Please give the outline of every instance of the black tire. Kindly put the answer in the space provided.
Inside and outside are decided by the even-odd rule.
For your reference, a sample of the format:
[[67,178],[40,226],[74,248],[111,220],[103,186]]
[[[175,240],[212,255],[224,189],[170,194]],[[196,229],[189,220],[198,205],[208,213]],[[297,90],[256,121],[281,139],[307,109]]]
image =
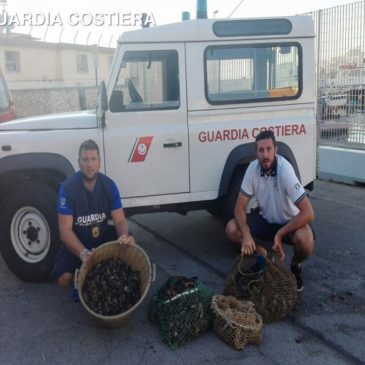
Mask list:
[[57,196],[56,192],[46,185],[42,183],[32,182],[26,182],[15,187],[6,197],[2,204],[0,214],[0,247],[3,258],[11,271],[22,280],[30,282],[38,282],[47,280],[52,269],[55,255],[60,242],[58,232],[57,214],[56,210]]
[[217,218],[221,218],[223,215],[223,206],[222,201],[221,199],[217,199],[214,201],[210,202],[206,209],[211,215]]
[[[234,217],[234,211],[235,205],[237,200],[244,175],[248,166],[246,165],[240,168],[239,170],[237,169],[231,180],[230,188],[225,200],[224,203],[223,219],[224,227],[228,222],[228,221]],[[249,199],[246,208],[246,213],[250,213],[261,210],[255,197],[254,196]]]
[[228,192],[224,201],[223,210],[223,222],[225,226],[230,219],[234,218],[234,210],[242,182],[247,166],[243,166],[238,168],[237,168],[235,172],[232,177]]

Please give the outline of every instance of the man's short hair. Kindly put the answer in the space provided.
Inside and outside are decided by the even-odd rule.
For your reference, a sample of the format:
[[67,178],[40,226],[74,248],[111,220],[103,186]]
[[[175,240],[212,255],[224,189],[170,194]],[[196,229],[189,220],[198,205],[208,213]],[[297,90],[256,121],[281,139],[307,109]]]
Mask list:
[[264,130],[266,131],[262,131],[256,136],[255,143],[256,149],[257,147],[257,142],[261,140],[268,139],[272,139],[274,147],[276,147],[276,141],[275,136],[273,131],[269,130]]
[[82,151],[91,150],[96,150],[99,157],[100,155],[99,148],[95,141],[94,141],[90,139],[83,142],[82,143],[79,148],[79,159],[80,159]]

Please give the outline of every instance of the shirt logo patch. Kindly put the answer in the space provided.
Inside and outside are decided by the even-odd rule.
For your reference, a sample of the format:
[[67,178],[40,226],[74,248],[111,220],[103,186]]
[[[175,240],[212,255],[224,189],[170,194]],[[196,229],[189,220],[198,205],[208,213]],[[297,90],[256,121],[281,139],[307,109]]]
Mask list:
[[295,184],[295,188],[298,192],[300,189],[300,184],[298,183]]
[[138,162],[144,162],[146,158],[153,139],[153,136],[143,136],[145,137],[140,137],[136,138],[135,142],[130,155],[128,162],[133,162],[131,163]]
[[66,198],[62,197],[60,199],[60,203],[61,207],[65,207],[66,203]]

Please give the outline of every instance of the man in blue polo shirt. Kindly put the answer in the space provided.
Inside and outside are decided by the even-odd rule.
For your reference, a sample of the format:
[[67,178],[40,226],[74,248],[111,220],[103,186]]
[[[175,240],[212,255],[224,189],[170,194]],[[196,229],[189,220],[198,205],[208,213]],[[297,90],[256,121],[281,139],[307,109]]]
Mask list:
[[[99,172],[100,166],[100,157],[98,145],[93,140],[86,140],[80,146],[78,159],[80,170],[64,182],[60,188],[57,208],[60,237],[63,244],[57,257],[53,272],[61,286],[68,286],[71,282],[75,269],[80,267],[82,262],[86,262],[93,253],[93,249],[105,242],[118,239],[121,244],[134,244],[134,238],[129,235],[128,226],[122,207],[120,195],[117,186],[110,178]],[[113,220],[114,226],[108,225],[108,220]]]
[[[276,153],[277,149],[275,137],[271,131],[263,131],[255,139],[257,159],[250,163],[245,173],[234,211],[234,218],[229,221],[226,226],[226,233],[229,239],[240,247],[243,253],[249,255],[256,251],[263,252],[263,248],[254,239],[272,243],[272,249],[278,252],[281,260],[285,258],[283,243],[292,244],[294,253],[291,263],[291,270],[296,278],[298,291],[303,290],[303,282],[301,276],[301,263],[312,254],[314,246],[314,234],[309,224],[314,218],[313,210],[307,194],[298,179],[291,164],[284,158]],[[246,207],[251,195],[256,197],[260,210],[246,215]]]

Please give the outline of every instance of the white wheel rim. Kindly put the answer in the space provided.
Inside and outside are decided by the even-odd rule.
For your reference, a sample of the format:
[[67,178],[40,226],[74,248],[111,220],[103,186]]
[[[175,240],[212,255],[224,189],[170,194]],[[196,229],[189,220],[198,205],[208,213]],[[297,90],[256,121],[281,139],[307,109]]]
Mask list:
[[21,259],[29,263],[37,263],[43,260],[50,248],[50,230],[46,219],[42,213],[33,207],[23,207],[15,213],[11,222],[11,242],[16,252]]

